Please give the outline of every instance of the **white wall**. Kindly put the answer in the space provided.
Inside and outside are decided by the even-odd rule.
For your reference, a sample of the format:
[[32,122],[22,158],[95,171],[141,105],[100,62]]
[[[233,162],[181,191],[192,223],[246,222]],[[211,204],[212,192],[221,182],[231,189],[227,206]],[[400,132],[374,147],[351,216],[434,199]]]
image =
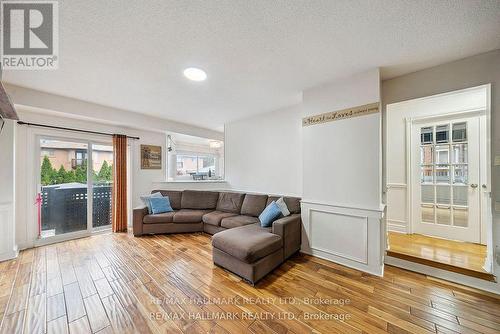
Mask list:
[[385,121],[387,128],[386,132],[387,138],[385,159],[386,173],[386,198],[387,214],[386,218],[389,231],[405,233],[409,231],[409,212],[410,208],[407,208],[407,191],[410,187],[407,183],[407,179],[406,124],[406,119],[410,118],[441,115],[468,110],[481,109],[486,109],[487,105],[487,91],[483,86],[479,88],[457,92],[458,93],[440,95],[422,99],[412,100],[391,104],[386,107],[387,112]]
[[64,115],[74,118],[78,118],[84,120],[97,121],[101,123],[116,126],[132,127],[136,129],[141,129],[147,131],[163,132],[167,131],[213,139],[223,140],[223,133],[161,118],[146,115],[125,110],[109,107],[75,99],[43,92],[31,89],[8,84],[4,84],[5,88],[14,104],[42,109],[45,114]]
[[230,123],[225,125],[225,144],[226,180],[231,188],[237,190],[273,194],[280,194],[296,196],[302,195],[301,107],[297,105]]
[[[381,113],[367,115],[309,126],[302,128],[303,170],[303,185],[302,218],[304,227],[301,251],[351,267],[378,275],[383,274],[384,228],[382,223],[383,209],[381,202]],[[307,90],[303,94],[303,116],[307,116],[345,109],[380,101],[380,82],[378,69],[374,69],[328,85]]]
[[15,146],[15,122],[7,119],[3,130],[0,134],[0,262],[17,256],[17,247],[14,240],[15,220],[15,182],[16,174],[14,162],[15,158],[14,148]]
[[[381,201],[381,113],[304,127],[303,132],[303,196],[304,200],[328,203],[337,205],[379,210]],[[339,110],[380,101],[380,95],[379,74],[378,70],[372,70],[324,87],[320,87],[304,91],[303,96],[303,117],[327,112]]]

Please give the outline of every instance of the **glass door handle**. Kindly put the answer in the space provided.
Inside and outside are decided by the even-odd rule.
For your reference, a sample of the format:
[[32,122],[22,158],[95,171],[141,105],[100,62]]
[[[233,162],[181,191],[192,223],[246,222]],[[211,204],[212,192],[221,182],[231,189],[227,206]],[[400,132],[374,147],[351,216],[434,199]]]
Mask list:
[[478,187],[478,185],[476,184],[472,184],[470,185],[472,189],[473,187],[474,189]]

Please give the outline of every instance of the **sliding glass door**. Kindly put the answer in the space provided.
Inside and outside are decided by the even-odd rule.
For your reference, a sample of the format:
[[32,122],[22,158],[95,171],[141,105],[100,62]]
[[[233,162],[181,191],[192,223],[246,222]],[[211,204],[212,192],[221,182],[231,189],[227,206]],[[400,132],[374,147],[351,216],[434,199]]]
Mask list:
[[39,189],[37,196],[38,213],[37,218],[38,231],[40,239],[47,239],[51,238],[62,239],[66,236],[70,237],[88,234],[97,229],[105,229],[111,227],[111,201],[112,185],[113,147],[108,143],[97,143],[92,141],[63,138],[40,137],[38,140],[40,156],[38,179]]
[[111,208],[113,173],[113,147],[110,145],[92,144],[92,162],[91,160],[92,170],[92,228],[97,229],[105,229],[111,227],[112,219],[112,206]]

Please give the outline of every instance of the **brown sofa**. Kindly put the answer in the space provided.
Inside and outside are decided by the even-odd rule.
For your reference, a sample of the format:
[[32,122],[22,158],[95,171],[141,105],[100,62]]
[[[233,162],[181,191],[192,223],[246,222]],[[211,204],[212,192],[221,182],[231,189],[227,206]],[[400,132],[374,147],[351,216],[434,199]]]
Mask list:
[[301,237],[300,199],[293,197],[283,197],[291,215],[279,219],[273,222],[272,227],[264,228],[260,226],[259,215],[271,201],[276,200],[280,197],[257,194],[249,194],[232,192],[195,191],[191,190],[177,191],[155,190],[152,192],[160,192],[165,196],[169,197],[173,212],[153,215],[149,215],[146,207],[137,208],[133,210],[133,232],[135,236],[160,233],[203,232],[212,234],[213,256],[214,263],[231,271],[246,279],[253,284],[275,268],[300,249]]

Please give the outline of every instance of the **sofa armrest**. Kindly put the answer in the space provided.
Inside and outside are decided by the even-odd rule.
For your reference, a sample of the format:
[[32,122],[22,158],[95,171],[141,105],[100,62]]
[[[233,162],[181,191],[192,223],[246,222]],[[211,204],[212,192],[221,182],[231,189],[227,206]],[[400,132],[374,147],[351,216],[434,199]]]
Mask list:
[[284,256],[285,259],[289,257],[299,250],[301,246],[301,237],[302,229],[301,227],[302,223],[300,214],[292,214],[292,215],[279,219],[273,222],[272,229],[272,233],[280,235],[283,240]]
[[144,206],[142,207],[138,207],[133,209],[133,232],[134,236],[139,236],[143,234],[143,220],[145,216],[149,213],[147,208],[148,207]]

